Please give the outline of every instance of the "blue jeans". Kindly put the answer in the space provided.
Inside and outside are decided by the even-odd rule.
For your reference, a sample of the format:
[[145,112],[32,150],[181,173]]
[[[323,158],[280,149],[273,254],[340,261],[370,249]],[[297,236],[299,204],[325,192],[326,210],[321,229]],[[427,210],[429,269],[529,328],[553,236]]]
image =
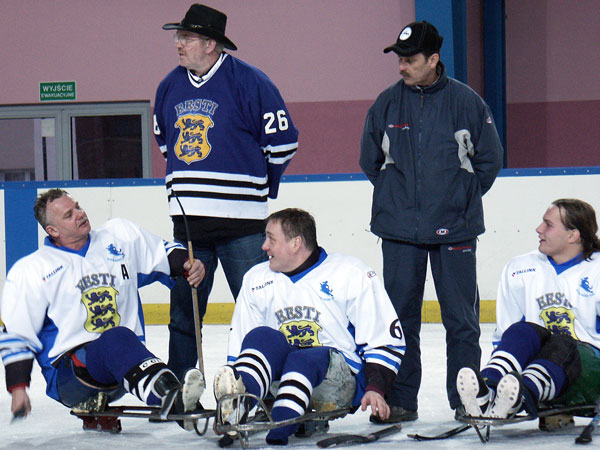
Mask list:
[[[202,261],[206,270],[206,277],[197,289],[200,321],[202,321],[207,307],[208,298],[213,286],[215,272],[220,261],[222,265],[228,284],[234,299],[236,299],[240,290],[244,274],[253,266],[269,259],[261,247],[265,237],[263,232],[255,234],[227,240],[222,240],[207,244],[192,242],[194,257]],[[186,370],[195,366],[198,359],[196,345],[194,319],[191,287],[184,277],[178,277],[170,295],[169,352],[168,366],[180,380]],[[179,241],[182,245],[187,246],[187,242]]]

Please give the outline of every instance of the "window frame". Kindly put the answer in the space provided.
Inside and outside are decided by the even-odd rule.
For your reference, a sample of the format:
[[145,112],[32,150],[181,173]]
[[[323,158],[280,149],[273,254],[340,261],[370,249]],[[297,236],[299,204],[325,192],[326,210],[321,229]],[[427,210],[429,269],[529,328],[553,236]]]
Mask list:
[[59,102],[48,104],[28,104],[0,105],[0,120],[9,119],[31,119],[54,118],[55,124],[56,156],[57,180],[73,180],[71,123],[73,117],[137,115],[141,117],[142,179],[152,178],[151,142],[152,120],[150,100],[136,100],[134,101],[110,102],[81,102],[67,103]]

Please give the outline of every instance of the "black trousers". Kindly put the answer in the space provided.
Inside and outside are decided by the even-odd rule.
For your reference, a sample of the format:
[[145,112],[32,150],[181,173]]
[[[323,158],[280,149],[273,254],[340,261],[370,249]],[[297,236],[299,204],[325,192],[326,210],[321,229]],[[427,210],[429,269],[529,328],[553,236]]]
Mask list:
[[384,282],[386,290],[396,310],[404,332],[406,343],[406,352],[394,384],[393,391],[388,398],[389,404],[412,410],[418,409],[417,397],[422,377],[420,338],[422,305],[428,258],[429,259],[436,291],[441,311],[442,322],[446,331],[447,369],[446,378],[446,386],[449,403],[452,410],[461,404],[456,387],[457,372],[464,366],[479,367],[481,357],[479,315],[479,296],[476,279],[476,239],[450,244],[429,245],[410,244],[405,242],[383,239],[382,243]]

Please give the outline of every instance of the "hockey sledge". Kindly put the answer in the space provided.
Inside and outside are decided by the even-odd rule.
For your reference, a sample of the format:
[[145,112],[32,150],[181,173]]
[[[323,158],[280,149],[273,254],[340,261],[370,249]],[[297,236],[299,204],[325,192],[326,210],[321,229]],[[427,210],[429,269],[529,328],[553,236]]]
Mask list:
[[464,415],[457,418],[458,421],[470,425],[476,432],[482,443],[487,443],[490,438],[490,428],[512,424],[527,421],[531,421],[539,418],[541,419],[548,418],[552,416],[563,415],[569,415],[587,417],[593,417],[596,412],[596,405],[585,405],[558,407],[541,407],[536,415],[528,414],[519,414],[509,418],[476,417]]
[[[140,418],[157,421],[170,421],[193,420],[195,433],[200,436],[204,435],[207,431],[209,419],[215,416],[215,410],[205,410],[181,414],[161,414],[161,407],[157,406],[108,406],[104,411],[82,411],[72,409],[70,413],[83,420],[83,430],[103,431],[113,433],[119,433],[122,429],[120,418]],[[198,424],[203,421],[203,425]]]
[[[261,398],[249,393],[225,394],[217,403],[214,427],[216,434],[225,434],[219,443],[220,447],[227,447],[238,439],[242,448],[246,450],[249,446],[249,436],[262,431],[266,431],[283,426],[295,424],[310,424],[315,432],[326,432],[328,428],[327,422],[345,416],[354,410],[350,408],[346,408],[327,411],[311,411],[301,416],[291,419],[280,421],[274,421],[269,409]],[[244,414],[238,415],[236,424],[225,423],[222,416],[222,405],[225,400],[232,400],[239,403],[257,402],[253,408],[256,412],[251,416]],[[310,431],[307,435],[314,434]]]

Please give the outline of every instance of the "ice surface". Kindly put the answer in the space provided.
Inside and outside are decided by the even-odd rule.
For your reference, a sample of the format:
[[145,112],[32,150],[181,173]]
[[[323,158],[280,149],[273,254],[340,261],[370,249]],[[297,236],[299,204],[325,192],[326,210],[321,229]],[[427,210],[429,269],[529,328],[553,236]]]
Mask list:
[[[90,431],[82,431],[80,420],[70,415],[69,410],[45,395],[45,384],[38,368],[35,364],[31,388],[32,414],[25,419],[11,424],[10,404],[11,396],[5,391],[4,370],[0,375],[0,429],[2,433],[0,448],[38,449],[132,449],[173,448],[218,449],[218,438],[212,431],[212,420],[207,435],[201,437],[192,432],[186,432],[174,423],[160,424],[150,423],[144,419],[122,419],[123,432],[115,435]],[[490,442],[483,447],[474,431],[470,430],[445,441],[417,442],[407,437],[408,433],[435,434],[459,426],[453,419],[453,414],[448,405],[445,389],[445,334],[441,324],[424,324],[421,337],[424,374],[419,400],[419,417],[417,421],[404,424],[401,432],[371,444],[363,444],[354,448],[413,449],[467,448],[503,449],[514,448],[547,449],[575,447],[574,440],[590,419],[576,418],[576,428],[553,433],[545,433],[537,430],[537,422],[528,422],[492,429]],[[228,325],[208,325],[204,327],[203,345],[204,361],[208,387],[202,398],[203,406],[214,409],[215,403],[211,390],[214,373],[224,363]],[[331,422],[329,436],[339,433],[367,434],[382,427],[368,423],[368,412],[360,412]],[[168,331],[166,326],[148,326],[147,331],[147,345],[154,353],[166,360],[168,348]],[[301,449],[316,449],[316,441],[323,439],[325,434],[304,439],[291,438],[288,448]],[[491,351],[492,324],[483,324],[481,341],[484,361],[488,358]],[[250,448],[267,448],[263,432],[250,437]],[[126,395],[121,402],[127,404],[141,404],[132,395]],[[241,448],[238,442],[232,448]],[[594,442],[588,447],[594,447],[598,442]],[[594,439],[600,442],[600,435]]]

